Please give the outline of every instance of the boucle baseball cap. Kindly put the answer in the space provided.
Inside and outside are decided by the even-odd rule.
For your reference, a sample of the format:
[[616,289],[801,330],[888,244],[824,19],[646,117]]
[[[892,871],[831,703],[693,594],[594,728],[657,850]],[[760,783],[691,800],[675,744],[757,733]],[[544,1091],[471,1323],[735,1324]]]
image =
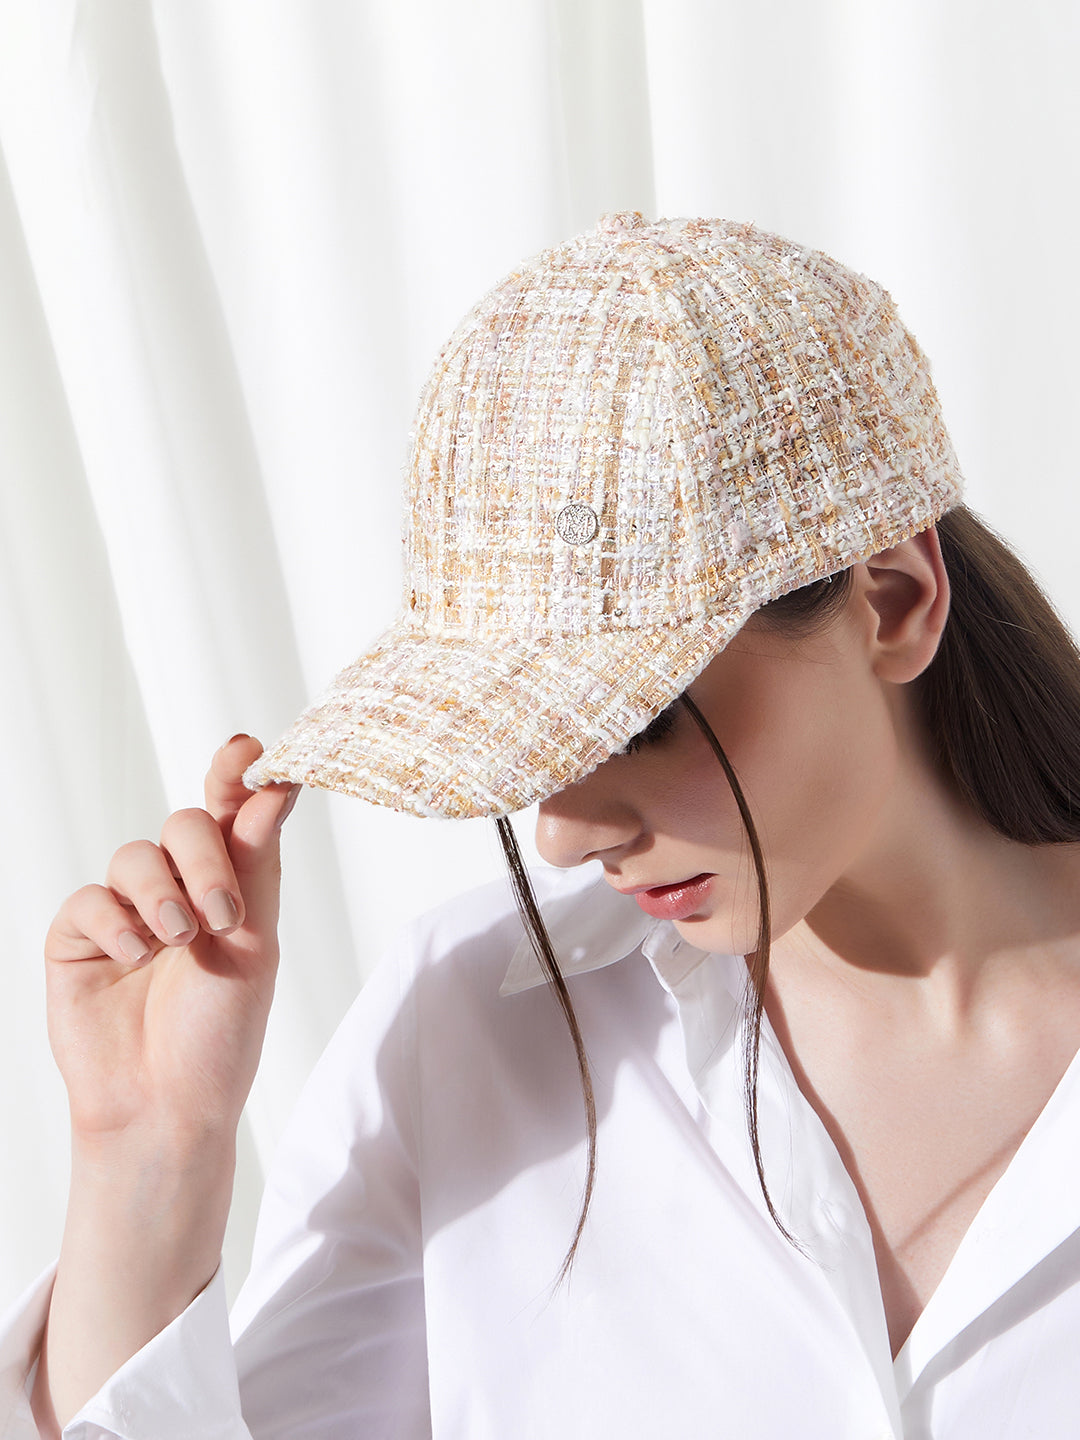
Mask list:
[[924,355],[883,288],[819,252],[746,224],[710,219],[646,220],[635,212],[604,216],[596,227],[521,264],[474,307],[442,350],[419,401],[408,468],[403,605],[399,617],[245,774],[248,786],[300,781],[420,815],[467,817],[510,814],[575,782],[617,752],[678,696],[759,607],[795,588],[819,580],[925,530],[961,498],[961,479]]

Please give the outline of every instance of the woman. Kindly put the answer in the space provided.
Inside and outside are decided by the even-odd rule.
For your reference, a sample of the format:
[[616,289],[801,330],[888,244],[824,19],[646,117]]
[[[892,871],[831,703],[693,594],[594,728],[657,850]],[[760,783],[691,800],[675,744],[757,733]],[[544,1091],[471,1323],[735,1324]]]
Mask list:
[[[1073,1435],[1080,1405],[1070,1343],[1080,1311],[1080,1202],[1073,1157],[1080,1118],[1080,892],[1072,798],[1080,660],[1019,563],[968,513],[924,358],[881,289],[825,257],[744,225],[620,216],[523,266],[478,305],[440,356],[417,416],[403,618],[270,750],[237,735],[213,757],[203,809],[170,816],[160,840],[119,850],[105,879],[65,902],[47,940],[52,1042],[71,1095],[74,1145],[70,1212],[54,1288],[41,1287],[12,1328],[9,1438],[36,1433],[17,1389],[48,1328],[32,1390],[38,1433],[121,1436],[924,1436]],[[499,821],[528,938],[502,886],[462,898],[415,928],[369,984],[312,1078],[272,1175],[230,1349],[218,1270],[239,1114],[257,1063],[276,968],[277,834],[301,783],[322,784],[423,813],[501,815],[539,799],[538,850],[568,876],[537,875],[538,909],[503,819]]]

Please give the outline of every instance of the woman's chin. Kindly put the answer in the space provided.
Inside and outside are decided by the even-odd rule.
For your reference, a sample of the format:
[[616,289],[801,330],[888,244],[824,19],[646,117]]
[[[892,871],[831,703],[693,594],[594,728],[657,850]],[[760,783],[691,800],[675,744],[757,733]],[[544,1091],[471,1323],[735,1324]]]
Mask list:
[[714,953],[744,955],[755,948],[757,941],[756,927],[753,936],[741,927],[733,926],[730,915],[703,914],[673,921],[675,929],[684,940],[697,948]]

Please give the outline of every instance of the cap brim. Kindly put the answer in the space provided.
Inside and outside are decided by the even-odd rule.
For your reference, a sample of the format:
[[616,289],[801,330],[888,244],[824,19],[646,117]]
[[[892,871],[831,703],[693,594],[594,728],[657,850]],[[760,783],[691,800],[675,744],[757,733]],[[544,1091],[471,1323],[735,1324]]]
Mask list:
[[244,775],[250,789],[285,781],[338,791],[414,815],[459,818],[504,815],[520,810],[580,779],[620,749],[683,690],[744,624],[752,609],[668,627],[618,630],[538,641],[430,636],[403,619],[388,630],[370,651],[340,673],[330,687]]

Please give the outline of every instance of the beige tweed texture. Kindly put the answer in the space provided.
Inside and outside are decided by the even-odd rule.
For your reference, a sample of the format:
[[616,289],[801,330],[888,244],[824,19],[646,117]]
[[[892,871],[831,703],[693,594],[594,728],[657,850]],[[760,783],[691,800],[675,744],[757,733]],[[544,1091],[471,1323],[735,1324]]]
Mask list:
[[510,813],[574,782],[618,750],[678,695],[761,604],[900,542],[930,525],[961,498],[961,479],[924,356],[882,288],[823,254],[745,224],[703,219],[645,220],[623,213],[520,266],[477,304],[443,348],[420,399],[408,464],[403,608],[398,619],[246,774],[249,786],[290,780],[342,791],[415,814],[461,817]]

